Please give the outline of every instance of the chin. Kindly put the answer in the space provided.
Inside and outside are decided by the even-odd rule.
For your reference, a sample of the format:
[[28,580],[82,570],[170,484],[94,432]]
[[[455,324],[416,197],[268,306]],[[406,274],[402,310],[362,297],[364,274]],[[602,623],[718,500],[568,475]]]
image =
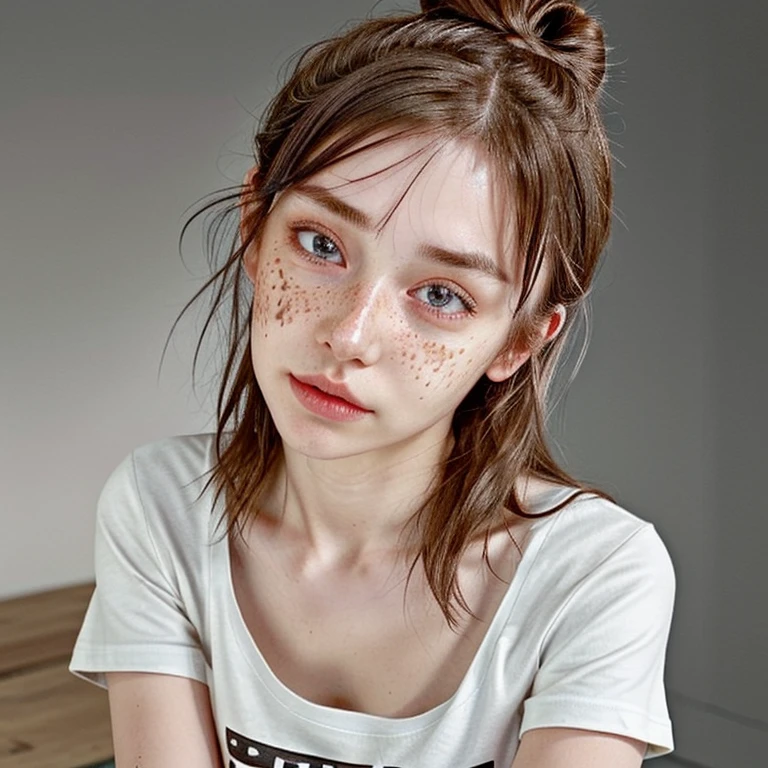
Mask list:
[[284,447],[289,449],[294,453],[302,455],[308,458],[326,460],[341,459],[367,452],[373,446],[363,446],[355,436],[348,433],[348,425],[342,425],[347,433],[343,434],[333,422],[327,424],[320,422],[312,423],[311,419],[297,418],[284,418],[275,419],[273,413],[273,420]]
[[343,446],[340,442],[328,439],[318,439],[307,438],[303,439],[283,440],[283,446],[295,454],[303,456],[309,459],[321,461],[341,461],[356,458],[372,452],[376,448],[368,447],[360,447],[356,450],[349,440],[345,440]]

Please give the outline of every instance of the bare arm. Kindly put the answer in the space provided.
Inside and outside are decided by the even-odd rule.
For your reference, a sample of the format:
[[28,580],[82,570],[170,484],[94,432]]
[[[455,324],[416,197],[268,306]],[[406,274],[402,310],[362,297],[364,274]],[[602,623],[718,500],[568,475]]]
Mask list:
[[116,764],[116,768],[222,768],[208,688],[202,682],[182,677],[150,673],[115,673],[107,673],[109,699]]
[[640,768],[646,748],[646,743],[629,738],[607,733],[570,728],[553,728],[534,728],[524,734],[511,768]]

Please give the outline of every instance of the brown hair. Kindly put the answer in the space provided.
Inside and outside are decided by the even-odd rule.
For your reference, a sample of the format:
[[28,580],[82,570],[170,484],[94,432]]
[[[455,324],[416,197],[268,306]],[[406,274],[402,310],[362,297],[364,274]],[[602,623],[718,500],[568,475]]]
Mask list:
[[[486,152],[514,210],[523,286],[509,340],[535,344],[534,328],[560,303],[567,308],[565,326],[554,342],[540,348],[507,380],[497,384],[483,377],[456,410],[453,421],[454,442],[413,522],[418,552],[428,583],[450,626],[457,626],[458,608],[471,614],[457,582],[457,564],[470,542],[509,522],[507,511],[527,518],[513,480],[524,474],[606,496],[582,485],[558,466],[545,441],[545,407],[548,388],[587,293],[609,232],[612,194],[610,154],[599,112],[599,96],[605,73],[606,55],[601,26],[574,3],[563,0],[422,0],[422,12],[367,20],[346,33],[312,46],[299,58],[289,78],[266,111],[254,141],[259,184],[230,191],[198,211],[186,224],[216,204],[228,204],[209,230],[209,248],[226,234],[226,218],[247,202],[249,211],[240,238],[232,242],[227,260],[185,307],[182,313],[208,288],[215,288],[212,307],[196,350],[193,373],[202,341],[218,309],[229,305],[229,349],[222,373],[217,404],[216,463],[209,481],[226,501],[227,534],[242,530],[280,453],[281,441],[251,369],[250,308],[242,267],[242,254],[260,237],[274,196],[343,158],[388,137],[415,133],[470,141]],[[530,294],[541,271],[543,296],[534,307]]]

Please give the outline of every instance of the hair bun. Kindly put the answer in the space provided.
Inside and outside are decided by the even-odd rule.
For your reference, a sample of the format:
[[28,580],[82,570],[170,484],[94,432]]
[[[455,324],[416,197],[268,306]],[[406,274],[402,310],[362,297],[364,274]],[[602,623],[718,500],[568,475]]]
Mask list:
[[551,60],[568,70],[576,80],[593,95],[598,91],[604,79],[606,67],[606,53],[602,26],[577,4],[568,0],[421,0],[421,8],[424,13],[467,20],[503,34],[511,45]]

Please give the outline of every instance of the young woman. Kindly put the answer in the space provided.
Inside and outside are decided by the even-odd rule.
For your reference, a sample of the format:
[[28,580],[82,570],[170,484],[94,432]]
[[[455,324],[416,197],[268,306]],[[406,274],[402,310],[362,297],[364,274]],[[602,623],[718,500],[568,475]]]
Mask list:
[[602,28],[579,7],[565,0],[422,0],[422,12],[371,20],[306,52],[269,108],[255,140],[255,163],[214,226],[214,244],[233,214],[239,218],[238,238],[207,286],[217,288],[214,308],[230,310],[230,346],[220,389],[217,433],[168,439],[136,449],[111,475],[99,501],[96,553],[97,587],[72,659],[72,671],[108,688],[118,768],[244,766],[455,768],[634,768],[674,746],[662,680],[674,594],[674,571],[655,528],[559,469],[545,444],[545,394],[608,237],[611,200],[610,156],[597,105],[606,67]]

